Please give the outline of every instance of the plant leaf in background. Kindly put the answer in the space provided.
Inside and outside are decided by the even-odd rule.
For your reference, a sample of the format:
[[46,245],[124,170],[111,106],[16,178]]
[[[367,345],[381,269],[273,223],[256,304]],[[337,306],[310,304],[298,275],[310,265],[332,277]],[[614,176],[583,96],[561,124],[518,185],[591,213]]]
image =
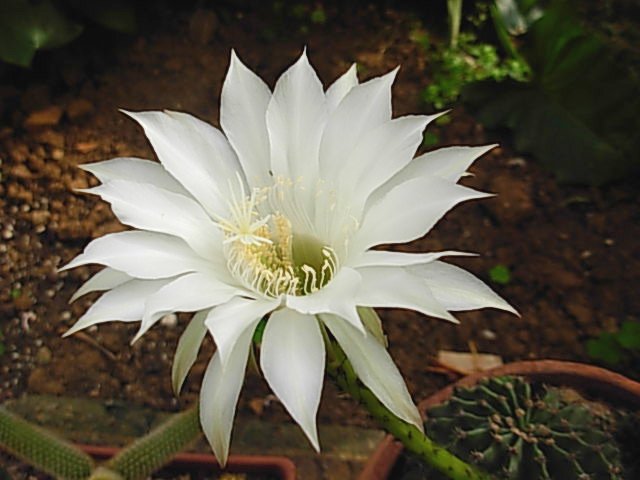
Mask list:
[[603,332],[596,338],[588,340],[586,344],[587,353],[592,358],[613,366],[629,363],[640,356],[640,322],[634,321],[628,321],[623,323],[619,330],[614,332]]
[[483,82],[467,86],[462,95],[482,123],[489,127],[507,127],[512,130],[516,150],[531,153],[561,181],[597,185],[619,178],[640,165],[637,152],[640,145],[637,132],[640,128],[640,87],[623,68],[616,64],[614,53],[599,38],[583,29],[563,2],[558,1],[552,4],[539,19],[530,25],[521,52],[532,70],[532,79],[530,83],[506,82]]
[[65,0],[64,3],[84,17],[108,29],[124,33],[133,33],[136,29],[136,23],[135,12],[131,1],[123,0],[93,0],[89,1],[83,0]]
[[78,36],[82,31],[82,26],[66,18],[51,1],[47,0],[32,2],[28,0],[1,0],[0,5],[0,59],[4,61],[25,67],[29,66],[36,51],[40,49],[54,48],[69,42]]
[[619,365],[625,358],[625,353],[618,342],[615,333],[604,332],[597,337],[597,338],[588,340],[586,344],[587,353],[592,359],[600,361],[611,366]]
[[624,323],[621,328],[617,335],[618,340],[621,346],[627,349],[640,351],[640,322],[633,322],[629,321]]
[[509,283],[511,279],[511,274],[509,269],[507,266],[500,264],[493,266],[489,271],[489,276],[492,281],[499,284],[505,285]]

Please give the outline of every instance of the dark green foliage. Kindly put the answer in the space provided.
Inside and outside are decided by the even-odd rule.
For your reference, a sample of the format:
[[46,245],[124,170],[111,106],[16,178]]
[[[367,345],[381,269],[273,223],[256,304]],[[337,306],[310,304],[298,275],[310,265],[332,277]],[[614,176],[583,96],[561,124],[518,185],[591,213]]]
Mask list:
[[640,322],[633,321],[629,321],[622,324],[620,330],[613,332],[603,332],[597,338],[588,340],[586,344],[587,352],[591,358],[602,362],[610,366],[631,367],[635,364],[637,365],[640,359]]
[[57,47],[69,42],[78,36],[82,30],[82,26],[70,20],[49,0],[34,2],[27,0],[3,0],[0,4],[0,59],[10,63],[26,67],[30,65],[33,57],[37,50]]
[[10,413],[0,406],[0,446],[4,447],[10,453],[49,474],[61,479],[87,479],[93,470],[93,462],[91,458],[70,444],[58,438],[46,431],[34,426]]
[[[630,171],[640,167],[637,151],[640,146],[640,140],[636,132],[640,127],[640,86],[616,60],[615,52],[594,34],[586,32],[563,1],[555,1],[528,29],[519,52],[531,68],[531,82],[484,82],[468,86],[463,92],[463,97],[475,112],[481,122],[490,127],[508,127],[513,133],[515,146],[519,151],[531,153],[562,181],[598,185],[622,177]],[[514,45],[504,38],[507,28],[497,18],[496,25],[504,45]]]
[[577,394],[546,386],[535,392],[530,384],[518,377],[502,377],[486,380],[472,388],[457,389],[450,401],[427,411],[426,432],[437,442],[447,447],[455,454],[474,463],[500,478],[519,480],[558,479],[569,480],[622,479],[620,453],[612,433],[613,422],[610,415],[599,406],[576,400]]
[[75,20],[76,17],[96,23],[113,30],[124,32],[131,32],[135,30],[135,17],[132,2],[125,0],[0,0],[0,60],[24,67],[30,66],[36,51],[57,48],[72,41],[82,33],[84,26]]

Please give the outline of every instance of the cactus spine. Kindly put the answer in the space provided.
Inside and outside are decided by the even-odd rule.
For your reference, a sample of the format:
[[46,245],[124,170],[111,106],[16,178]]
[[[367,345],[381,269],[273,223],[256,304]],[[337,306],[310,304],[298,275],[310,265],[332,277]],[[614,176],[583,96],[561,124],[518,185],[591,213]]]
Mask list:
[[69,443],[44,430],[39,428],[12,414],[4,408],[0,406],[0,444],[10,453],[24,461],[57,478],[72,480],[88,478],[94,467],[92,459]]
[[621,479],[620,453],[611,433],[612,417],[601,408],[569,398],[564,390],[543,386],[538,393],[523,379],[516,377],[500,377],[486,380],[471,388],[458,388],[448,402],[430,409],[427,413],[426,430],[435,440],[449,447],[452,452],[505,479],[555,479],[572,480]]

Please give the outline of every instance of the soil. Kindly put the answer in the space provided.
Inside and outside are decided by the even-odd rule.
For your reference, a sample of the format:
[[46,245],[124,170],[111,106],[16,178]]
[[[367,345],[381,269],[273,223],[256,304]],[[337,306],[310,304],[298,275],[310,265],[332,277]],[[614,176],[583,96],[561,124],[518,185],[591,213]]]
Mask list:
[[[0,79],[0,153],[2,172],[0,183],[0,324],[6,351],[0,357],[0,402],[25,394],[49,394],[117,399],[166,410],[177,410],[195,401],[205,365],[214,348],[208,339],[179,399],[172,394],[169,375],[173,352],[187,317],[167,318],[131,347],[136,325],[109,323],[65,339],[60,337],[96,298],[88,297],[69,305],[70,294],[97,269],[85,267],[61,273],[56,270],[78,254],[91,239],[122,229],[106,204],[76,191],[97,183],[77,165],[120,156],[154,157],[141,130],[117,110],[180,109],[217,124],[219,96],[231,48],[270,85],[306,46],[311,61],[326,86],[354,62],[359,64],[361,81],[402,65],[394,87],[394,115],[427,112],[418,95],[430,79],[430,64],[421,47],[409,38],[419,22],[415,13],[357,3],[340,9],[326,5],[326,23],[313,23],[308,16],[291,17],[266,5],[238,2],[241,6],[154,13],[135,36],[122,39],[105,33],[102,42],[110,45],[91,50],[81,42],[34,72],[15,72]],[[486,131],[459,106],[449,114],[450,123],[430,127],[439,139],[438,146],[454,144],[481,145],[498,141],[501,145],[477,162],[463,183],[498,195],[490,199],[461,205],[445,217],[427,237],[402,248],[417,251],[453,249],[480,253],[480,257],[455,261],[490,284],[488,270],[497,265],[506,265],[512,273],[507,285],[491,285],[520,311],[521,317],[489,310],[458,314],[459,326],[398,310],[381,311],[392,354],[416,399],[424,398],[449,380],[429,370],[438,349],[468,350],[472,341],[479,351],[500,354],[504,360],[550,358],[588,361],[583,342],[628,320],[640,320],[640,296],[636,295],[640,271],[640,206],[637,177],[602,188],[559,185],[533,161],[515,154],[506,136]],[[238,407],[239,415],[291,421],[259,376],[249,374]],[[374,426],[362,409],[327,382],[319,415],[319,422]]]

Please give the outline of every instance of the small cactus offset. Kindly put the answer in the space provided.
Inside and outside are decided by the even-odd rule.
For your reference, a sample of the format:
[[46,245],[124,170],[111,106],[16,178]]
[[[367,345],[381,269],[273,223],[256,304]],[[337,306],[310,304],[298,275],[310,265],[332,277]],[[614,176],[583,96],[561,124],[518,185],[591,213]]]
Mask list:
[[4,408],[0,406],[0,447],[4,448],[10,453],[24,461],[57,478],[71,480],[88,478],[94,467],[93,461],[90,457],[67,442],[44,430],[39,428],[12,414]]
[[612,432],[613,418],[601,406],[577,401],[561,389],[546,387],[534,390],[530,384],[518,377],[499,377],[486,380],[471,388],[458,388],[448,402],[432,408],[427,412],[426,431],[435,440],[460,457],[465,458],[500,478],[509,479],[618,480],[622,478],[621,456]]

